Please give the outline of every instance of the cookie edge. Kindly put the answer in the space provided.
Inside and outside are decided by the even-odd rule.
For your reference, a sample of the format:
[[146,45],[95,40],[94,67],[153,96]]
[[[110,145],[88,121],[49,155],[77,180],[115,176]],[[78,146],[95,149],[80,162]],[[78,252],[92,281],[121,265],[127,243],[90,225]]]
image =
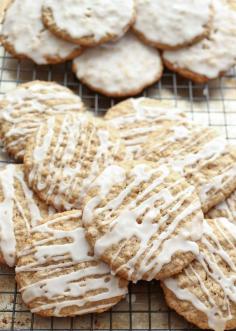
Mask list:
[[212,28],[213,18],[213,8],[211,8],[211,13],[208,22],[204,27],[204,29],[203,33],[195,37],[191,40],[187,42],[182,43],[172,46],[164,43],[156,42],[153,41],[146,37],[144,33],[135,28],[135,24],[133,24],[132,29],[132,30],[141,41],[148,45],[156,48],[163,51],[171,51],[178,50],[182,48],[189,47],[201,41],[209,36]]
[[[116,98],[129,98],[138,95],[143,92],[146,88],[150,87],[156,83],[162,78],[164,70],[164,67],[161,54],[159,54],[160,58],[160,70],[153,80],[145,84],[143,84],[140,87],[126,93],[124,92],[118,92],[114,93],[106,91],[103,89],[99,87],[95,87],[90,83],[87,82],[86,79],[82,79],[78,77],[77,72],[77,63],[76,65],[74,61],[72,65],[72,70],[78,80],[84,85],[92,91],[103,95],[107,97]],[[156,51],[158,52],[157,48]]]
[[64,40],[83,47],[92,47],[100,45],[110,41],[116,40],[118,38],[122,37],[129,29],[134,23],[136,18],[136,13],[134,5],[133,8],[133,14],[131,19],[130,20],[129,24],[126,25],[123,30],[123,34],[121,35],[111,35],[109,34],[98,41],[95,41],[93,37],[88,37],[90,36],[79,38],[74,38],[69,35],[66,31],[58,28],[55,22],[53,15],[52,9],[48,7],[45,5],[42,9],[42,21],[46,28],[52,33],[56,36]]

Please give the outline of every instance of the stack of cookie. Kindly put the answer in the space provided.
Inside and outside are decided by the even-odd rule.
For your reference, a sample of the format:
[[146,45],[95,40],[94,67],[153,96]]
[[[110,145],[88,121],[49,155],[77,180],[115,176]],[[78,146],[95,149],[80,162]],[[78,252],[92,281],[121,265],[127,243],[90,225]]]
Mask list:
[[[27,166],[11,164],[0,170],[0,261],[12,267],[16,265],[16,276],[23,300],[32,312],[38,313],[43,316],[72,316],[94,312],[102,312],[109,309],[123,298],[127,292],[127,281],[111,274],[109,267],[93,254],[93,251],[85,239],[85,231],[82,225],[82,211],[79,200],[86,193],[86,189],[108,163],[122,158],[122,144],[114,133],[107,129],[107,125],[97,120],[85,112],[85,108],[80,98],[66,88],[54,83],[35,81],[18,87],[13,91],[6,94],[1,101],[0,124],[0,134],[6,150],[18,161],[28,160],[28,165],[38,159],[42,169],[33,166],[31,175],[26,179]],[[34,194],[26,180],[32,181],[36,178],[42,182],[36,184],[37,188]],[[50,182],[43,189],[43,182],[50,178]],[[56,210],[48,200],[55,202]],[[42,170],[41,176],[35,173]],[[32,152],[32,160],[28,153]],[[35,142],[30,140],[36,138]]]
[[11,164],[0,170],[0,261],[11,266],[16,266],[16,278],[23,300],[32,312],[45,316],[72,316],[108,310],[126,295],[128,282],[161,280],[167,303],[186,319],[202,328],[210,328],[219,331],[236,327],[236,257],[235,253],[236,237],[236,146],[228,142],[214,130],[189,121],[181,110],[171,107],[169,103],[145,98],[131,99],[118,104],[109,110],[104,119],[95,118],[87,112],[81,100],[68,89],[54,83],[36,81],[19,86],[5,95],[0,102],[0,134],[5,148],[13,158],[24,164]]
[[135,95],[161,78],[163,71],[163,63],[170,69],[199,83],[204,83],[223,74],[236,63],[236,8],[234,0],[176,0],[174,6],[172,0],[96,0],[40,0],[36,1],[24,0],[5,0],[5,9],[0,40],[7,51],[19,58],[28,58],[39,64],[53,64],[73,59],[73,70],[80,81],[95,91],[99,92],[112,97],[125,97]]

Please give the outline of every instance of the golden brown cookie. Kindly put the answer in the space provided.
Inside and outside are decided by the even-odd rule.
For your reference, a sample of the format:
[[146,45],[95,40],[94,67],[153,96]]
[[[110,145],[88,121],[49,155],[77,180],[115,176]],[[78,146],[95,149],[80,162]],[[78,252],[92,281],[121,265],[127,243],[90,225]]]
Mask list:
[[230,143],[224,138],[220,136],[216,130],[195,124],[189,121],[183,120],[168,125],[155,133],[137,156],[137,159],[143,158],[147,161],[169,163],[176,171],[185,176],[188,182],[195,186],[201,201],[203,210],[206,214],[211,208],[227,198],[236,188],[236,145]]
[[114,130],[109,130],[105,123],[101,122],[94,117],[84,114],[80,115],[73,113],[62,116],[50,117],[29,140],[24,160],[25,172],[29,185],[38,195],[45,202],[52,205],[57,209],[62,211],[81,208],[81,199],[88,189],[91,183],[102,170],[114,160],[119,159],[123,157],[123,147],[119,137]]
[[155,164],[146,162],[123,162],[106,167],[91,185],[84,200],[83,219],[87,238],[93,247],[96,255],[109,265],[114,273],[126,279],[136,282],[142,279],[147,280],[164,278],[179,272],[190,263],[198,252],[197,240],[201,238],[201,227],[203,219],[200,202],[194,188],[187,183],[184,178],[173,172],[171,168],[165,165],[159,167]]
[[172,0],[136,0],[137,16],[133,28],[134,32],[145,42],[155,47],[166,50],[166,49],[171,50],[180,48],[197,42],[208,36],[210,32],[212,15],[211,0],[188,0],[176,0],[173,6]]
[[109,126],[113,127],[119,131],[121,137],[124,141],[127,153],[127,159],[133,159],[141,151],[143,146],[149,141],[149,138],[153,133],[169,123],[174,123],[186,119],[186,115],[185,112],[173,106],[173,102],[141,97],[143,98],[129,99],[117,104],[108,110],[105,116],[105,120],[107,120]]
[[208,220],[204,220],[204,234],[199,245],[200,252],[196,259],[185,269],[179,274],[163,281],[162,285],[167,303],[171,308],[184,317],[190,322],[203,329],[212,329],[216,331],[222,331],[236,328],[236,298],[235,273],[236,257],[235,253],[236,237],[236,226],[227,219],[221,218],[222,219]]
[[42,19],[49,30],[60,38],[84,46],[89,47],[122,37],[133,23],[135,18],[135,4],[134,0],[102,0],[98,1],[90,0],[60,0],[59,2],[56,0],[44,0],[44,3],[42,13]]
[[41,20],[41,13],[43,0],[32,1],[28,0],[12,0],[10,4],[5,12],[1,31],[0,40],[7,51],[17,58],[28,58],[41,65],[44,64],[53,64],[63,62],[67,60],[72,59],[80,54],[82,50],[79,46],[65,41],[56,37],[49,31],[45,28]]
[[227,218],[233,222],[236,222],[236,191],[234,191],[228,198],[210,210],[207,215],[208,218],[219,218],[223,217]]
[[27,140],[49,116],[60,114],[64,114],[68,112],[74,112],[76,113],[84,111],[84,106],[80,98],[67,88],[56,83],[52,82],[37,81],[33,81],[28,83],[20,85],[13,90],[6,93],[0,100],[0,135],[3,141],[3,144],[6,150],[11,156],[20,161],[23,161]]
[[177,72],[183,76],[192,80],[198,83],[203,83],[222,75],[236,63],[236,50],[235,46],[236,38],[236,29],[235,25],[236,15],[236,9],[229,0],[212,0],[214,14],[211,32],[208,38],[206,38],[194,45],[189,47],[174,51],[165,51],[163,54],[163,59],[165,64],[169,69]]
[[60,317],[80,315],[96,312],[102,312],[108,310],[122,299],[127,294],[127,282],[112,275],[111,274],[109,267],[95,257],[85,238],[84,230],[81,223],[81,216],[82,212],[78,210],[57,214],[45,220],[39,225],[32,230],[32,234],[25,249],[20,252],[16,270],[16,278],[23,300],[32,312],[44,316],[56,316]]
[[15,264],[18,251],[24,247],[25,245],[31,229],[39,223],[41,219],[55,212],[54,209],[47,206],[37,198],[37,197],[28,187],[24,179],[23,166],[21,165],[16,165],[10,164],[0,169],[0,261],[6,264],[12,268]]
[[94,48],[89,48],[84,51],[82,55],[73,60],[73,71],[79,80],[93,90],[111,97],[126,97],[136,95],[141,92],[147,87],[155,83],[161,78],[163,71],[163,66],[159,51],[149,46],[142,43],[136,36],[129,32],[122,38],[115,42],[111,42]]

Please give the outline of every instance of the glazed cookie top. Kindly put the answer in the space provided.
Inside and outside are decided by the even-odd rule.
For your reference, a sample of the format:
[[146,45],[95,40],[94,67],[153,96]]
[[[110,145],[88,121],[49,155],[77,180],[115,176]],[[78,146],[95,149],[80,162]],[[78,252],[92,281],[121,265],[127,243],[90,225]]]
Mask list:
[[134,0],[63,0],[45,0],[43,10],[43,19],[48,28],[54,33],[67,40],[86,46],[93,46],[122,36],[128,30],[129,26],[133,23],[135,15],[134,4]]
[[223,217],[227,218],[233,222],[236,222],[236,191],[234,191],[227,199],[210,210],[208,214],[206,215],[210,218],[216,218]]
[[80,112],[84,110],[84,106],[79,96],[75,95],[73,92],[66,88],[53,82],[35,81],[20,85],[13,90],[5,94],[0,101],[0,134],[3,139],[4,146],[10,155],[19,160],[23,160],[27,140],[38,128],[41,123],[46,120],[49,116],[57,114],[63,114],[69,112]]
[[5,15],[2,28],[1,37],[2,42],[5,48],[15,56],[26,57],[31,59],[38,64],[48,64],[61,62],[74,57],[80,54],[81,50],[78,46],[55,37],[54,35],[45,28],[41,20],[41,13],[43,0],[32,1],[30,0],[13,0],[6,12]]
[[167,126],[158,131],[156,131],[137,156],[137,159],[143,158],[148,161],[163,163],[168,162],[175,170],[186,178],[188,182],[195,186],[201,201],[203,210],[206,213],[211,208],[229,196],[236,187],[236,145],[230,143],[224,138],[219,135],[217,131],[211,128],[206,128],[188,121],[178,121]]
[[64,116],[59,116],[51,117],[43,124],[29,141],[25,155],[24,161],[26,177],[30,186],[39,195],[41,199],[52,205],[59,210],[67,210],[79,208],[81,203],[81,199],[92,182],[96,177],[108,164],[114,160],[122,158],[123,154],[123,147],[119,137],[113,130],[111,132],[104,123],[93,117],[86,114],[81,115],[71,113]]
[[186,118],[185,112],[174,107],[173,103],[161,100],[157,100],[143,97],[142,98],[130,99],[122,102],[109,109],[105,116],[105,120],[107,120],[109,125],[118,130],[125,143],[127,152],[127,159],[131,159],[135,158],[137,154],[141,152],[143,146],[148,141],[151,134],[169,123],[174,123],[178,121],[184,121]]
[[188,1],[184,0],[176,0],[173,7],[173,0],[161,1],[163,0],[137,0],[136,3],[137,11],[137,15],[135,23],[133,27],[135,32],[143,39],[150,44],[164,49],[177,48],[191,43],[206,36],[209,32],[210,28],[211,13],[212,15],[211,4],[212,0],[192,0]]
[[195,192],[194,187],[189,185],[184,179],[175,173],[166,165],[159,167],[151,163],[126,162],[109,166],[97,178],[91,186],[84,201],[83,218],[87,238],[93,247],[96,255],[109,264],[113,272],[124,278],[135,282],[142,279],[149,280],[167,277],[180,271],[194,259],[194,254],[198,253],[198,247],[195,241],[201,237],[201,228],[203,217],[199,200]]
[[43,217],[46,217],[55,212],[53,209],[47,206],[36,197],[28,187],[24,179],[23,169],[23,165],[14,165],[12,164],[0,169],[0,249],[0,261],[5,263],[11,267],[15,265],[16,259],[16,251],[20,250],[25,244],[26,240],[31,228],[37,225]]
[[16,269],[16,278],[19,285],[23,300],[32,312],[45,316],[72,316],[85,314],[95,312],[101,312],[109,309],[121,300],[127,292],[127,282],[111,275],[109,267],[98,260],[94,255],[85,238],[84,230],[81,224],[81,211],[73,211],[60,214],[56,214],[39,225],[32,230],[32,236],[26,248],[19,253],[20,257]]
[[152,84],[161,78],[163,69],[162,61],[159,52],[155,49],[144,44],[140,41],[132,34],[128,33],[122,38],[116,42],[112,42],[99,46],[99,47],[87,49],[84,53],[73,61],[73,69],[79,80],[80,80],[92,89],[108,96],[119,97],[124,97],[138,94],[140,92],[146,87]]
[[236,63],[236,50],[235,46],[236,38],[236,28],[235,24],[236,16],[236,10],[235,5],[233,6],[229,0],[212,0],[213,6],[214,14],[211,32],[209,37],[194,45],[180,50],[164,52],[163,56],[164,60],[170,62],[175,68],[186,69],[198,75],[201,75],[209,79],[217,78],[222,73],[226,71]]
[[221,331],[236,328],[236,300],[235,271],[236,259],[235,255],[236,235],[236,225],[224,218],[209,220],[204,221],[204,234],[199,245],[200,250],[199,254],[193,262],[180,274],[163,281],[165,296],[168,304],[189,321],[204,329],[212,329],[216,331]]

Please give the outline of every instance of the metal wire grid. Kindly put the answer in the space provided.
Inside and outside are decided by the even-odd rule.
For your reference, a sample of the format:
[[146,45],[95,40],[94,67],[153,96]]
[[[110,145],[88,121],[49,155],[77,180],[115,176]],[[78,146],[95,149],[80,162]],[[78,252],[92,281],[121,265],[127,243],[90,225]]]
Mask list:
[[[197,330],[195,328],[167,308],[158,282],[141,282],[136,285],[129,284],[129,293],[125,299],[110,311],[102,314],[91,314],[86,316],[69,319],[47,318],[41,318],[30,313],[21,301],[14,278],[14,270],[1,266],[0,271],[0,330],[85,330],[112,330],[116,331],[125,330]],[[190,81],[181,78],[175,74],[166,71],[161,81],[154,86],[146,90],[142,95],[167,100],[185,110],[190,118],[201,123],[217,127],[229,140],[236,140],[236,72],[235,67],[224,77],[204,86],[194,84]],[[70,88],[80,95],[89,109],[99,115],[103,115],[107,109],[119,101],[95,94],[77,81],[72,72],[70,63],[53,66],[37,66],[27,60],[19,61],[6,54],[4,50],[0,47],[0,94],[12,89],[18,84],[37,79],[55,81]],[[11,162],[0,146],[0,164]]]

